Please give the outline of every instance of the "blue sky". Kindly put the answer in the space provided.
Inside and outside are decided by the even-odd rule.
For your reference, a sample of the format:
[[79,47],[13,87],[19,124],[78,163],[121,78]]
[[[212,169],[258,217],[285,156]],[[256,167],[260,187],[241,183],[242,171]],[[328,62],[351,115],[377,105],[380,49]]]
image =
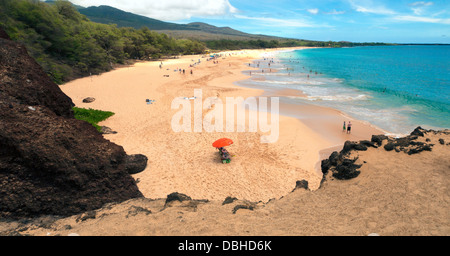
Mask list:
[[244,32],[302,39],[327,41],[378,42],[407,43],[450,43],[450,0],[423,1],[409,0],[308,0],[184,0],[165,1],[161,0],[72,0],[70,1],[83,6],[102,5],[109,5],[127,11],[153,18],[178,23],[203,22],[218,26],[227,26]]

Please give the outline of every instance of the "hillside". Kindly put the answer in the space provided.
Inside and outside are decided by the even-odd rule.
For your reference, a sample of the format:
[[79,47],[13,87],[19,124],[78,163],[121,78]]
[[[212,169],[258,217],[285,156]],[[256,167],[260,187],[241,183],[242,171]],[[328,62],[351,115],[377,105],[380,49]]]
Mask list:
[[188,38],[202,40],[216,40],[221,39],[238,40],[261,39],[266,40],[277,39],[277,37],[261,35],[255,35],[246,33],[227,27],[218,27],[208,24],[200,22],[195,22],[187,24],[179,24],[161,21],[121,10],[110,6],[101,5],[97,7],[93,6],[85,8],[78,8],[79,12],[84,15],[92,21],[105,24],[117,24],[118,27],[132,27],[136,29],[139,29],[145,26],[151,30],[155,30],[172,36],[176,38]]
[[103,6],[93,6],[86,8],[78,8],[79,12],[84,15],[92,21],[105,24],[116,24],[120,27],[132,27],[136,29],[140,29],[141,27],[145,26],[152,30],[162,30],[166,29],[171,30],[177,30],[184,29],[185,25],[181,25],[173,23],[165,22],[124,11],[108,6],[101,5]]

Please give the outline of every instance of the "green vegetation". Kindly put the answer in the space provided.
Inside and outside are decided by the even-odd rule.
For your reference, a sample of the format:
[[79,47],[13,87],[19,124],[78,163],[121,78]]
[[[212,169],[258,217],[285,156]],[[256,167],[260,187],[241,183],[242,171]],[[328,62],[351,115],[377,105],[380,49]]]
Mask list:
[[205,52],[205,45],[201,42],[184,39],[177,39],[152,31],[145,27],[140,29],[130,28],[119,28],[115,25],[109,25],[92,22],[83,15],[68,1],[58,0],[51,4],[46,3],[36,0],[0,0],[0,24],[13,40],[23,43],[27,48],[30,54],[52,78],[56,83],[60,84],[76,78],[111,70],[115,64],[125,64],[129,60],[143,60],[156,59],[166,56],[185,54],[199,54]]
[[222,39],[220,40],[209,40],[205,41],[207,47],[211,49],[222,50],[229,50],[250,49],[269,48],[292,47],[300,47],[298,46],[307,47],[346,47],[363,46],[367,46],[388,45],[384,43],[355,43],[349,42],[319,41],[300,40],[296,39],[262,40],[261,39],[255,40],[232,40]]
[[113,112],[97,110],[93,109],[87,109],[75,107],[73,107],[74,115],[76,119],[86,121],[91,124],[100,132],[102,128],[97,124],[100,122],[105,120],[115,114]]

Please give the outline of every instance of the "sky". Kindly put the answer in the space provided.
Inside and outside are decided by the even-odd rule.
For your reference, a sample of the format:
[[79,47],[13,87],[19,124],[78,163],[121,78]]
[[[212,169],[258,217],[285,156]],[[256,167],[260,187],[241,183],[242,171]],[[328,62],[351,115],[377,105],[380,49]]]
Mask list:
[[203,22],[220,27],[228,27],[248,33],[270,35],[290,38],[325,41],[377,42],[396,43],[450,43],[450,0],[421,1],[411,0],[69,0],[73,3],[86,7],[91,6],[108,5],[126,11],[160,20],[182,24],[193,22]]

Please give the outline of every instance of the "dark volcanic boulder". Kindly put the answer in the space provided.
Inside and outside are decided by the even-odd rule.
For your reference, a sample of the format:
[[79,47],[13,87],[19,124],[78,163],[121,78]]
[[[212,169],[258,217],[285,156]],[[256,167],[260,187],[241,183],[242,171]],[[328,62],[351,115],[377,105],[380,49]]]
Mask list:
[[384,148],[386,151],[390,151],[394,150],[394,143],[392,142],[387,143],[384,147]]
[[372,141],[363,140],[359,142],[347,141],[345,142],[343,148],[339,153],[336,151],[333,152],[328,159],[324,159],[321,163],[321,167],[322,173],[326,176],[330,170],[332,172],[332,176],[338,179],[342,180],[351,179],[357,177],[360,173],[359,169],[362,165],[356,165],[355,162],[358,159],[350,159],[350,151],[366,151],[370,147],[378,148]]
[[[47,214],[64,216],[76,214],[102,207],[105,203],[118,202],[142,196],[134,180],[127,171],[127,156],[123,148],[107,140],[91,125],[86,122],[74,119],[72,109],[73,103],[47,75],[37,63],[28,55],[24,46],[9,40],[0,38],[0,217],[30,217]],[[0,36],[5,32],[0,29]]]
[[176,192],[169,194],[166,199],[165,204],[166,205],[173,201],[180,201],[178,202],[188,201],[192,200],[192,198],[184,194]]
[[296,180],[296,185],[293,191],[295,191],[297,189],[302,189],[309,190],[309,188],[308,181],[304,180],[298,180],[297,182]]
[[419,126],[420,127],[414,128],[416,129],[412,132],[411,133],[410,135],[422,136],[422,137],[424,136],[424,132],[426,132],[426,130],[425,130]]
[[136,154],[134,155],[127,155],[126,158],[125,162],[126,170],[129,174],[134,174],[138,173],[142,171],[146,168],[148,158],[144,155],[140,154]]
[[233,203],[234,201],[239,200],[235,197],[231,197],[229,196],[223,201],[222,205]]
[[338,164],[333,172],[333,177],[334,177],[340,180],[346,180],[351,179],[357,177],[360,173],[361,172],[357,169],[361,167],[361,165],[357,165],[353,163],[357,160],[356,159],[350,160],[352,159],[344,159],[341,164]]
[[344,144],[343,149],[344,152],[342,153],[346,153],[349,152],[353,150],[365,151],[367,150],[367,146],[359,142],[346,141]]
[[362,140],[361,139],[360,144],[365,146],[366,147],[370,147],[377,148],[379,147],[372,142],[367,140]]
[[88,97],[82,100],[84,101],[81,102],[86,103],[91,103],[95,101],[95,98],[91,97]]
[[381,146],[382,145],[382,141],[385,140],[389,139],[388,138],[387,136],[383,135],[372,135],[371,142],[376,143],[378,147],[379,146]]

